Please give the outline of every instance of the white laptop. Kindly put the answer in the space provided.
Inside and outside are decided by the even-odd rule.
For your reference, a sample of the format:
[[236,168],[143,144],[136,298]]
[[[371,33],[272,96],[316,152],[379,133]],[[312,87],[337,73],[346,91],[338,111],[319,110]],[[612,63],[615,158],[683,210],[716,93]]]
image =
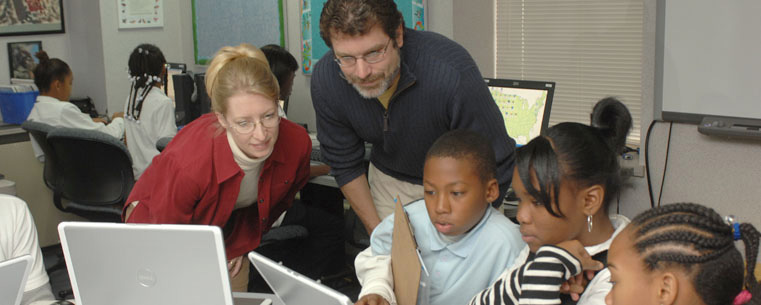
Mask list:
[[[222,235],[219,227],[198,225],[171,225],[71,222],[62,222],[58,229],[77,305],[164,304],[214,304],[235,305],[231,292]],[[264,299],[258,301],[247,299],[245,304],[261,304]]]
[[23,256],[0,262],[0,300],[2,304],[16,305],[20,304],[28,274],[32,263],[32,259],[30,255],[23,255]]
[[248,256],[253,265],[259,272],[282,303],[286,305],[309,304],[332,305],[352,305],[353,303],[347,296],[294,271],[289,269],[281,264],[277,263],[262,255],[252,251]]

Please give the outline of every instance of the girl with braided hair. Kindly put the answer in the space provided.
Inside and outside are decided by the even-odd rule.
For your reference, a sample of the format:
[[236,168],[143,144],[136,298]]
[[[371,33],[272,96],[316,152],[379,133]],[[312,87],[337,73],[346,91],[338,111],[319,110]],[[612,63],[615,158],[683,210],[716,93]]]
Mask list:
[[133,173],[136,180],[140,177],[144,170],[150,165],[151,161],[159,152],[156,147],[156,142],[163,137],[173,137],[177,131],[175,120],[175,110],[172,100],[161,91],[162,81],[166,72],[165,68],[166,60],[160,49],[153,44],[140,44],[132,52],[129,58],[128,64],[131,83],[130,92],[125,105],[125,116],[126,142],[133,161]]
[[[754,272],[759,245],[760,232],[749,223],[729,224],[712,209],[694,203],[678,203],[663,206],[644,212],[633,219],[631,224],[616,237],[610,248],[608,260],[613,287],[606,299],[606,304],[661,304],[665,305],[698,304],[712,305],[743,304],[748,301],[752,304],[760,304],[761,294]],[[747,267],[743,267],[743,260],[733,241],[742,238],[745,245]],[[744,285],[748,290],[741,293]]]
[[471,304],[602,304],[610,288],[608,269],[603,269],[608,248],[613,238],[630,222],[622,215],[609,216],[608,207],[618,196],[623,183],[618,160],[631,124],[631,115],[625,106],[615,98],[607,98],[598,102],[593,111],[591,126],[577,123],[561,123],[549,128],[545,134],[533,139],[526,145],[516,149],[516,164],[512,180],[512,186],[519,200],[517,217],[523,239],[527,244],[515,261],[491,286],[482,291],[471,300]]

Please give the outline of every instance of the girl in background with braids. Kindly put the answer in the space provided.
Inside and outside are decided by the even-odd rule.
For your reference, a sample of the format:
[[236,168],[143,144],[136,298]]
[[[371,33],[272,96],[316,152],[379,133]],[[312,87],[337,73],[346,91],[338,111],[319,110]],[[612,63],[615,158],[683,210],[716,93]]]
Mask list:
[[[626,107],[614,98],[607,98],[598,102],[592,113],[592,126],[576,123],[561,123],[549,128],[545,134],[533,139],[526,145],[516,149],[516,165],[511,184],[519,199],[517,217],[523,239],[527,244],[515,261],[494,283],[471,300],[471,304],[603,304],[605,297],[611,287],[608,270],[603,268],[609,246],[614,237],[630,222],[622,215],[609,216],[608,209],[611,202],[617,200],[622,184],[618,156],[623,150],[626,137],[631,127],[632,118]],[[581,273],[582,269],[591,271]]]
[[[694,304],[716,305],[737,304],[761,304],[761,291],[754,273],[759,246],[759,231],[750,224],[728,223],[712,209],[693,203],[677,203],[648,210],[634,218],[629,226],[615,238],[610,248],[608,259],[611,281],[614,285],[606,299],[606,304],[671,305]],[[739,237],[744,241],[747,264],[744,268],[742,257],[734,243]]]
[[[74,76],[68,64],[57,58],[49,58],[45,51],[40,51],[36,55],[40,61],[34,70],[34,81],[40,93],[27,119],[47,124],[56,127],[64,127],[96,130],[110,135],[118,139],[122,138],[124,134],[124,124],[122,118],[123,112],[114,113],[110,124],[106,124],[104,120],[99,118],[91,118],[88,114],[82,113],[77,106],[69,102]],[[44,153],[32,136],[31,141],[35,155],[40,161],[44,161]]]
[[166,60],[160,49],[153,44],[141,44],[134,49],[129,58],[128,64],[131,83],[130,92],[125,107],[125,116],[126,142],[133,161],[133,171],[136,181],[150,164],[152,159],[159,154],[155,143],[162,137],[173,137],[177,132],[175,120],[175,110],[171,99],[165,95],[161,89],[164,76],[166,72],[165,68]]

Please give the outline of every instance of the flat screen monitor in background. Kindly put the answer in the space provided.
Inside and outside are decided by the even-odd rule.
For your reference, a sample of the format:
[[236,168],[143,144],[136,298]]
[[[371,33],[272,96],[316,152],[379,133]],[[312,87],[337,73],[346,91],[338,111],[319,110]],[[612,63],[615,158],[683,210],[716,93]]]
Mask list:
[[171,77],[172,81],[168,82],[173,85],[172,97],[174,97],[176,126],[181,126],[186,125],[199,116],[197,108],[192,101],[192,97],[194,90],[194,84],[193,79],[189,73],[172,74]]
[[186,64],[182,63],[166,63],[165,65],[166,69],[166,73],[163,81],[165,85],[163,89],[165,94],[175,103],[175,93],[172,75],[182,74],[186,72]]
[[211,101],[207,93],[205,83],[205,73],[195,74],[196,93],[197,97],[196,101],[198,104],[200,110],[199,115],[202,115],[211,112]]
[[544,132],[548,128],[550,112],[555,86],[555,82],[514,80],[504,79],[486,79],[485,81],[503,117],[508,135],[515,140],[518,147],[527,144],[530,140]]

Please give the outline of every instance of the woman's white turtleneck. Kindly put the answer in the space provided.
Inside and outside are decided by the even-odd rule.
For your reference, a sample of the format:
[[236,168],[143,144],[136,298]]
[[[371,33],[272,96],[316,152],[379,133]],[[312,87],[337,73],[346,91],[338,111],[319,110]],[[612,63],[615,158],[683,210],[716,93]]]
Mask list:
[[258,195],[258,181],[264,162],[271,154],[271,152],[265,157],[256,159],[248,157],[235,143],[233,136],[230,131],[227,131],[228,142],[231,148],[233,156],[235,161],[243,171],[245,175],[241,182],[239,195],[235,203],[234,209],[238,209],[248,207],[256,202]]

